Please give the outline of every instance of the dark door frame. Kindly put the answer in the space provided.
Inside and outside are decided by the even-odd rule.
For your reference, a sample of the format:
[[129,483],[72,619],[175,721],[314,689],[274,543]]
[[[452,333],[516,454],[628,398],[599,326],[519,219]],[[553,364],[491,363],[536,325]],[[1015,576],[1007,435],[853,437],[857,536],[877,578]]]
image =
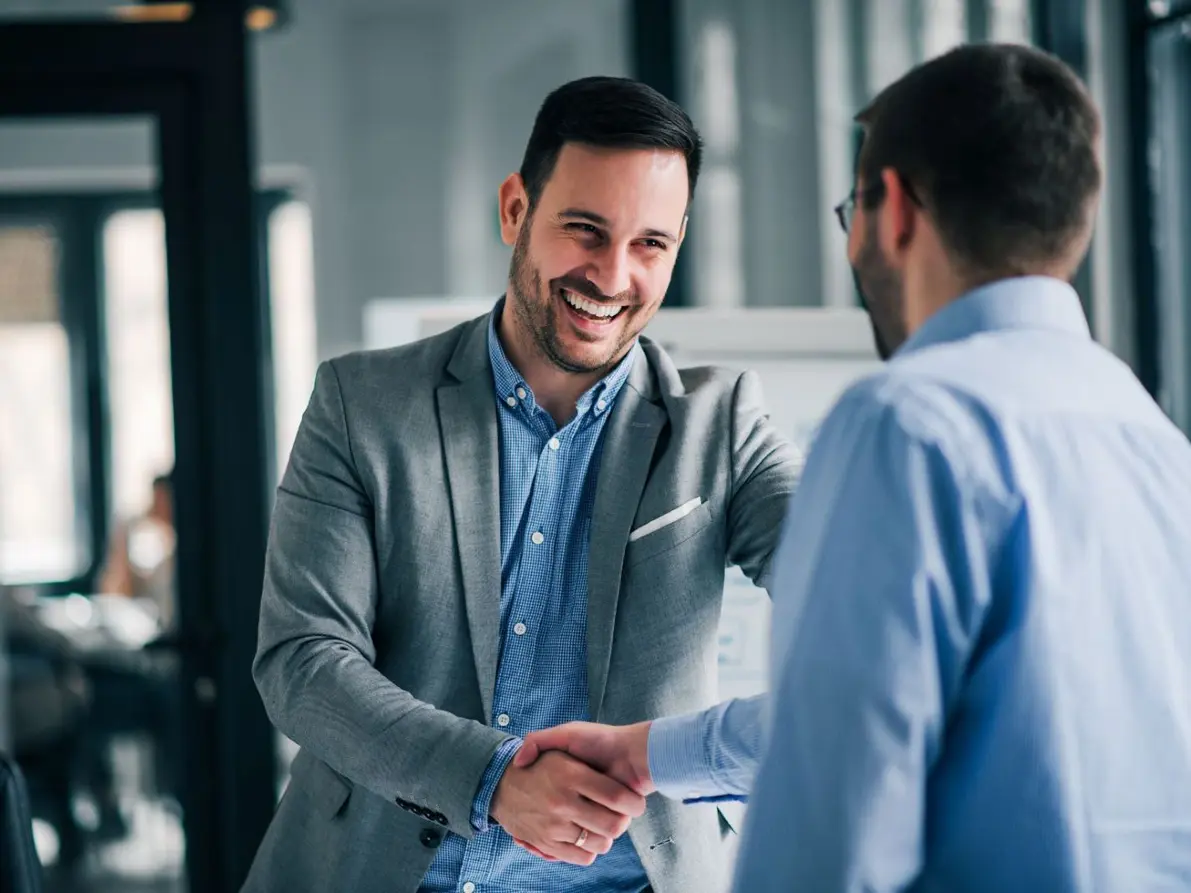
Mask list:
[[268,519],[267,458],[271,453],[265,392],[267,348],[251,184],[253,171],[247,84],[247,50],[242,0],[207,1],[187,23],[138,25],[104,21],[6,24],[0,27],[0,117],[148,115],[156,119],[161,203],[166,224],[169,310],[176,448],[175,491],[178,538],[177,568],[185,725],[183,790],[189,886],[196,893],[231,893],[241,884],[275,806],[274,737],[251,679]]
[[[682,88],[683,77],[680,39],[679,0],[631,0],[628,11],[630,55],[633,77],[681,105],[687,101]],[[691,304],[689,248],[679,253],[665,299],[666,307],[682,307]]]

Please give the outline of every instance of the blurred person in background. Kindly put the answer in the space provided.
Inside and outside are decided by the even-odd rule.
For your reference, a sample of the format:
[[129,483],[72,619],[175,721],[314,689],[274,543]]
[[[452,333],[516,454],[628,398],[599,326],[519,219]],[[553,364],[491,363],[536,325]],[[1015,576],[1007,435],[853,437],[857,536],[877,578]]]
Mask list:
[[98,588],[102,594],[119,594],[135,598],[150,608],[164,631],[171,631],[175,623],[175,532],[173,518],[172,474],[166,473],[153,479],[149,506],[143,514],[117,526],[111,538],[104,568],[100,576]]

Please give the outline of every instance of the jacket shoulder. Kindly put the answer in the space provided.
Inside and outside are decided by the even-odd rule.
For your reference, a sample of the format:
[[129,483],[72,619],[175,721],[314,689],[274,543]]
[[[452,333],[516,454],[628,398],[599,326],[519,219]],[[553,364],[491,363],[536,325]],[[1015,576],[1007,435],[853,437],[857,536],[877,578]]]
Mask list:
[[479,317],[427,338],[394,347],[350,352],[327,361],[345,394],[352,394],[379,388],[390,394],[406,391],[426,392],[439,382],[462,340],[477,326],[483,325],[486,317]]

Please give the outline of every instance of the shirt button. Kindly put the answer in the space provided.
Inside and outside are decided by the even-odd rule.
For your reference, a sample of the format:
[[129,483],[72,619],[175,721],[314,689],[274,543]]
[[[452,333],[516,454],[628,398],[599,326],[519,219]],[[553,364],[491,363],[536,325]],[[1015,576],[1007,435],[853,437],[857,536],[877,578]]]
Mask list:
[[517,402],[515,397],[511,396],[505,399],[506,404],[510,407],[515,407]]
[[519,622],[514,625],[514,631],[517,636],[521,636],[525,634],[527,630],[526,624]]
[[603,399],[599,399],[596,404],[596,409],[599,411],[603,411],[606,407],[606,403]]
[[497,724],[501,727],[507,727],[510,723],[510,718],[507,714],[503,713],[497,716]]
[[535,531],[531,536],[531,541],[536,545],[540,545],[544,542],[545,536],[539,531]]
[[463,893],[475,893],[476,887],[475,883],[468,882],[463,885],[462,889]]
[[560,442],[557,437],[554,437],[549,440],[548,445],[551,450],[556,451],[560,448]]
[[519,399],[524,400],[527,395],[526,389],[519,387],[516,390],[516,395]]

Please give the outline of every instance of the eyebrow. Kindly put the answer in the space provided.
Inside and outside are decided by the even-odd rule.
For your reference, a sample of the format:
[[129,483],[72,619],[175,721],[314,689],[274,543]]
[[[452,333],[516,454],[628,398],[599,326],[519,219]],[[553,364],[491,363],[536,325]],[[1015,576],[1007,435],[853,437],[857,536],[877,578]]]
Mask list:
[[[597,213],[578,208],[566,208],[557,215],[559,219],[581,219],[605,228],[611,228],[610,222],[605,218]],[[671,242],[677,242],[676,236],[668,231],[650,228],[643,231],[643,236],[665,239]]]

